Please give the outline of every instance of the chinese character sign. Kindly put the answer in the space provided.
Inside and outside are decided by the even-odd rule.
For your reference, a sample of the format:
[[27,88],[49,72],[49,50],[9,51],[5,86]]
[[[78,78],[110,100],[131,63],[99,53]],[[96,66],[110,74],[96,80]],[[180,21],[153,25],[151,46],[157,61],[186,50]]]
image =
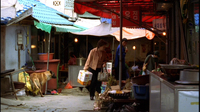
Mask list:
[[164,31],[162,30],[166,30],[166,19],[154,19],[153,22],[153,27],[158,29],[159,30]]
[[[139,16],[140,18],[139,14],[139,10],[126,10],[124,11],[123,12],[123,16],[129,18],[135,22],[139,24],[140,19]],[[120,25],[120,16],[116,15],[117,14],[112,13],[112,27],[119,27]],[[123,19],[123,26],[126,27],[137,26],[137,25],[126,19]],[[119,11],[115,11],[115,12],[120,13]]]

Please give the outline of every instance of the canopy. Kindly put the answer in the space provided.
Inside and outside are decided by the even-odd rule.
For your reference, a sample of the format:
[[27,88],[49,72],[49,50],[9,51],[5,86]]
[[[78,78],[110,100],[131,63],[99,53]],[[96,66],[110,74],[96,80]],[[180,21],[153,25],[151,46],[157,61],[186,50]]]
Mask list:
[[16,0],[1,0],[1,18],[4,17],[2,18],[10,17],[11,18],[15,18],[16,16],[16,12],[23,9],[23,5],[19,4],[20,3]]
[[50,24],[48,24],[40,22],[34,21],[34,24],[37,29],[40,29],[46,32],[50,33],[51,31],[52,25]]
[[79,25],[74,24],[73,26],[58,25],[53,25],[45,23],[34,21],[34,25],[37,26],[35,27],[49,33],[51,32],[51,30],[52,26],[56,28],[56,32],[80,32],[85,30],[89,28],[86,28]]
[[51,25],[54,26],[56,28],[56,32],[80,32],[86,30],[87,29],[89,29],[75,24],[73,26],[69,26],[55,25]]
[[[150,40],[154,38],[155,34],[150,31],[147,30],[143,28],[138,28],[140,29],[134,28],[122,28],[122,33],[123,31],[122,36],[122,38],[127,38],[128,40],[140,38],[145,37]],[[116,36],[115,37],[119,42],[120,40],[120,30],[119,30],[115,32],[110,35]]]
[[[112,28],[111,25],[112,24],[106,23],[101,23],[101,24],[86,30],[78,33],[71,33],[74,34],[79,35],[83,35],[100,36],[104,36],[111,35],[115,36],[115,37],[119,42],[120,40],[120,29],[115,27],[116,28]],[[128,39],[128,40],[140,38],[145,37],[150,40],[154,38],[155,34],[143,28],[124,28],[122,29],[123,33],[122,32],[123,36],[121,37],[126,38]]]
[[119,30],[119,28],[111,28],[111,24],[105,23],[101,23],[101,24],[86,30],[78,33],[73,33],[72,31],[72,34],[80,35],[84,35],[99,36],[106,36],[111,34]]

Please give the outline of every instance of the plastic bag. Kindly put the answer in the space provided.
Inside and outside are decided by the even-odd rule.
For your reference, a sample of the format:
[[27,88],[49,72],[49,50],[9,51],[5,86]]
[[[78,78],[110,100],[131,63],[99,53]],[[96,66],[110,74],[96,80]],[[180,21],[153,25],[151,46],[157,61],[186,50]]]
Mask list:
[[177,58],[173,58],[170,62],[169,64],[172,65],[176,64],[180,64],[180,60]]
[[[25,87],[27,88],[25,88],[27,92],[28,91],[35,93],[33,94],[38,94],[39,90],[38,89],[35,91],[33,91],[31,85],[30,81],[30,77],[28,73],[26,72],[22,72],[18,74],[18,81],[21,82],[26,83]],[[26,81],[25,79],[26,77]],[[24,75],[25,75],[25,76],[24,77]]]
[[134,66],[133,66],[130,68],[134,71],[137,71],[138,69],[138,65]]

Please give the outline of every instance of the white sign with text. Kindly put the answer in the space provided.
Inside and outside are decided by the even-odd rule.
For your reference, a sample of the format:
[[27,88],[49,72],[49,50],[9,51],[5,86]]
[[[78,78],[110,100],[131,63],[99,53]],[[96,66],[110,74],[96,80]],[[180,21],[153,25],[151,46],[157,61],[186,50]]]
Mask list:
[[166,19],[154,19],[153,22],[153,27],[158,29],[159,30],[163,30],[161,31],[166,30]]

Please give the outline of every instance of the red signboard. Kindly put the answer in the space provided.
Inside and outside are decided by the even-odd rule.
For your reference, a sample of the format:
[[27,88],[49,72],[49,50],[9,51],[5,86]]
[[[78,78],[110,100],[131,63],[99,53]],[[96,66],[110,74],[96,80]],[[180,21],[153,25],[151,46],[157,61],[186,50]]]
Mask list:
[[[134,21],[135,22],[139,24],[140,19],[139,8],[135,8],[133,9],[123,10],[123,17],[127,17]],[[112,27],[120,27],[120,16],[116,15],[117,14],[112,13]],[[139,26],[130,21],[126,19],[123,19],[123,27],[126,27]],[[114,12],[120,13],[120,11],[116,11]]]

